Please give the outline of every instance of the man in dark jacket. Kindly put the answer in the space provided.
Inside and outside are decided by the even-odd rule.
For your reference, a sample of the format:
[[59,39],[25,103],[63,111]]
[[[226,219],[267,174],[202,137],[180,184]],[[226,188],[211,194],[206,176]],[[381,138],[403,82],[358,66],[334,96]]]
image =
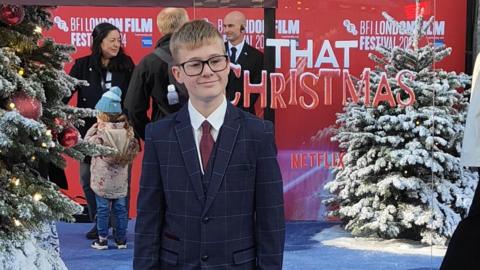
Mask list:
[[237,105],[237,107],[255,114],[254,104],[258,98],[258,94],[250,95],[250,103],[248,107],[243,106],[243,101],[244,97],[243,72],[246,70],[250,71],[250,83],[261,83],[261,72],[263,68],[263,53],[248,44],[245,39],[245,35],[246,31],[245,27],[246,23],[246,18],[244,14],[238,11],[232,11],[225,16],[224,21],[224,31],[227,41],[225,44],[231,63],[237,64],[241,66],[242,72],[240,78],[235,77],[233,70],[229,73],[229,81],[226,89],[228,100],[232,101],[234,99],[236,91],[241,93],[241,97]]
[[[167,98],[167,88],[170,83],[168,75],[168,63],[162,60],[153,52],[143,58],[136,67],[132,76],[124,104],[125,109],[127,110],[129,119],[131,122],[138,137],[144,139],[145,127],[149,122],[157,120],[168,114],[178,111],[183,104],[179,103],[174,105],[169,105]],[[156,49],[163,48],[170,52],[169,47],[170,39],[173,32],[181,27],[189,19],[186,10],[182,8],[166,8],[161,10],[157,17],[157,24],[159,31],[164,36],[156,43]],[[150,106],[150,96],[153,100],[152,117],[147,117],[147,112]]]
[[477,188],[467,217],[460,222],[454,232],[450,241],[449,242],[448,247],[439,270],[455,270],[459,269],[466,270],[475,270],[480,269],[480,261],[478,258],[478,243],[480,239],[480,189],[478,186]]

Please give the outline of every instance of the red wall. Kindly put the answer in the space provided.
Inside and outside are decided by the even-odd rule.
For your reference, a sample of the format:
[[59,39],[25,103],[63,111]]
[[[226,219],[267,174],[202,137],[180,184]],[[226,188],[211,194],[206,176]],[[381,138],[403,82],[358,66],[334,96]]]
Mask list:
[[[366,40],[377,39],[386,41],[388,46],[403,46],[407,36],[390,32],[381,12],[386,11],[399,21],[409,21],[413,19],[415,7],[412,0],[387,0],[383,1],[365,0],[352,1],[338,0],[310,1],[280,0],[277,12],[277,42],[290,42],[295,39],[298,43],[298,48],[280,47],[276,57],[280,66],[277,70],[286,80],[286,91],[281,95],[287,104],[286,108],[276,110],[276,138],[279,151],[279,160],[283,174],[286,205],[286,215],[287,219],[310,220],[319,220],[324,219],[325,210],[320,201],[329,195],[323,189],[323,185],[332,178],[332,169],[338,165],[339,154],[336,145],[330,142],[329,128],[335,123],[335,113],[341,111],[342,95],[342,82],[340,77],[332,79],[332,104],[324,105],[325,91],[322,76],[317,84],[307,80],[307,84],[318,94],[319,103],[311,109],[304,109],[298,105],[299,97],[304,96],[306,104],[312,102],[310,96],[303,92],[297,82],[297,105],[289,104],[291,97],[290,88],[292,80],[289,75],[289,69],[295,69],[299,75],[309,72],[318,74],[320,68],[328,68],[342,71],[348,69],[351,74],[358,77],[365,67],[373,68],[373,64],[367,55],[375,51],[364,45]],[[96,22],[104,18],[112,20],[119,25],[123,33],[126,51],[136,62],[153,49],[148,43],[155,43],[159,37],[156,28],[156,15],[161,8],[58,7],[54,12],[56,24],[46,35],[54,37],[57,42],[74,44],[78,48],[73,58],[89,54],[89,45],[88,38]],[[438,67],[459,72],[464,70],[466,2],[461,1],[435,0],[437,1],[422,1],[426,16],[435,15],[438,27],[436,34],[429,36],[428,40],[443,43],[453,48],[452,54],[439,64]],[[247,16],[247,37],[250,44],[262,50],[265,45],[262,29],[263,17],[263,9],[241,9]],[[191,18],[206,18],[221,29],[222,19],[229,9],[188,9]],[[67,170],[70,189],[64,192],[73,198],[82,195],[76,162],[69,160]],[[131,189],[132,195],[130,215],[135,216],[136,202],[142,155],[140,153],[134,162]],[[295,58],[291,66],[291,54],[296,50],[300,53],[308,51],[312,65],[308,66],[308,58]],[[347,54],[341,43],[346,42],[357,43],[356,47],[350,48]],[[66,71],[70,69],[71,65],[66,65]]]

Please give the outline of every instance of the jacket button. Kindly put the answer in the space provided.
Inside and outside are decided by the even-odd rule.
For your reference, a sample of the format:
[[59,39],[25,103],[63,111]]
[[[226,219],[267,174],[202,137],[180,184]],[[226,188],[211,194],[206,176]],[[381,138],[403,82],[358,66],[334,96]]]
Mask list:
[[208,255],[203,255],[201,258],[202,261],[207,261],[209,257]]
[[209,222],[210,218],[208,217],[204,217],[203,219],[203,223],[206,224]]
[[84,101],[88,100],[86,98],[82,98],[83,102]]

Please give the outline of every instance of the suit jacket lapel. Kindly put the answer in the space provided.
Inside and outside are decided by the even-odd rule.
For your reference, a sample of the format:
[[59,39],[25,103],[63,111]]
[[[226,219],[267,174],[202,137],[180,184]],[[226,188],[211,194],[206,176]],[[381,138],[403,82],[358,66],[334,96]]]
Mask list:
[[[244,65],[246,60],[248,57],[248,53],[250,45],[249,44],[245,42],[243,46],[242,50],[238,56],[236,60],[236,63],[241,65],[242,66]],[[228,42],[225,42],[225,48],[228,56],[230,56],[230,52],[228,46]]]
[[[239,64],[243,67],[244,67],[245,63],[248,58],[249,45],[246,43],[245,43],[242,49],[242,50],[238,56],[236,63]],[[244,69],[244,68],[242,68],[242,72]]]
[[192,127],[190,121],[188,110],[188,106],[184,106],[178,113],[176,117],[177,122],[175,126],[175,129],[180,147],[182,156],[185,163],[186,169],[190,177],[190,180],[195,192],[197,197],[203,207],[205,201],[205,197],[201,181],[201,170],[199,165],[198,156],[193,133]]
[[202,216],[204,216],[212,204],[224,178],[225,172],[230,160],[231,155],[236,142],[238,133],[240,128],[240,124],[238,120],[240,116],[238,109],[234,108],[230,103],[227,103],[227,109],[224,122],[222,126],[216,143],[218,143],[217,152],[212,169],[212,172],[207,194],[207,198]]

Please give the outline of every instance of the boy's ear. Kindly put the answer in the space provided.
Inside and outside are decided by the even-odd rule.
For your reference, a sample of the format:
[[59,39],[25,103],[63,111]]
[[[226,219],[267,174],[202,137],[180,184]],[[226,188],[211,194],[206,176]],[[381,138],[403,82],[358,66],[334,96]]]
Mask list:
[[172,74],[177,82],[182,83],[183,83],[183,80],[179,79],[182,77],[180,75],[181,71],[181,67],[177,66],[173,66],[171,67],[172,69]]

